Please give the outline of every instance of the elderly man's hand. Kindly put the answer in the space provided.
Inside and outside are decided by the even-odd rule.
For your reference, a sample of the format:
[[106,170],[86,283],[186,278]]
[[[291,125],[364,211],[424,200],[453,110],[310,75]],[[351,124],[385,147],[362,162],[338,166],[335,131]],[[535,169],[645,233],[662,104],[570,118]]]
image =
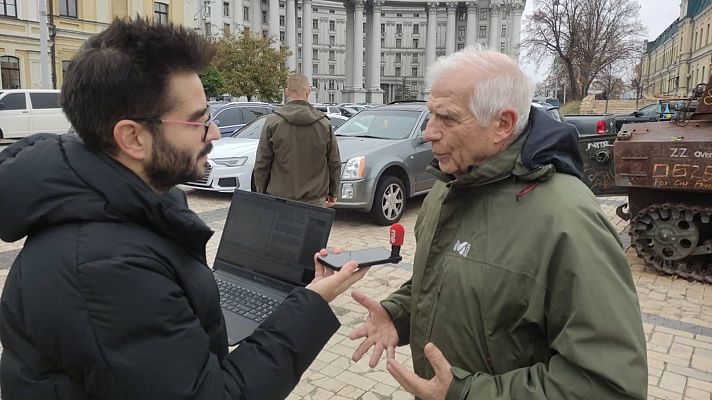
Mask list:
[[395,359],[395,349],[399,340],[397,331],[389,315],[385,309],[380,303],[369,297],[359,292],[354,291],[351,296],[368,310],[368,315],[365,323],[353,330],[349,336],[352,341],[361,338],[365,338],[353,354],[352,361],[359,361],[366,352],[373,346],[374,350],[368,365],[373,369],[377,364],[384,350],[387,352],[387,358],[391,359]]
[[453,374],[451,370],[451,366],[442,353],[433,343],[427,343],[424,349],[425,354],[435,372],[435,377],[430,380],[423,379],[405,367],[400,364],[394,359],[387,359],[387,370],[401,385],[405,390],[419,398],[426,400],[444,400],[453,378]]

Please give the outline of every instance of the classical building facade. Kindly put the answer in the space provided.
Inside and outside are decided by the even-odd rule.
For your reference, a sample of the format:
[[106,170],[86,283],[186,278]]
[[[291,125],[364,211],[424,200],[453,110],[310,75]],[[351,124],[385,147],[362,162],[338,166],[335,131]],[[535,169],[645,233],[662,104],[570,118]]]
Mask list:
[[[157,21],[194,25],[193,14],[185,15],[184,0],[164,0],[160,1],[142,0],[46,0],[46,16],[49,26],[49,43],[51,80],[50,87],[61,87],[64,73],[71,59],[88,37],[105,29],[115,17],[136,16],[153,16]],[[40,18],[37,0],[0,0],[0,88],[40,88]],[[193,8],[191,3],[188,11]]]
[[300,71],[312,79],[314,101],[327,103],[358,102],[382,103],[401,97],[422,98],[427,92],[424,78],[427,68],[438,56],[451,53],[469,44],[478,42],[516,58],[520,37],[522,13],[526,0],[476,0],[472,1],[362,0],[331,1],[325,0],[197,0],[193,4],[195,27],[210,36],[246,28],[272,36],[292,51],[287,64],[291,70]]
[[642,60],[642,72],[643,94],[650,97],[672,96],[677,97],[688,96],[698,84],[707,83],[712,72],[712,43],[710,30],[712,26],[712,0],[683,0],[680,4],[680,16],[654,41],[647,43],[647,48]]

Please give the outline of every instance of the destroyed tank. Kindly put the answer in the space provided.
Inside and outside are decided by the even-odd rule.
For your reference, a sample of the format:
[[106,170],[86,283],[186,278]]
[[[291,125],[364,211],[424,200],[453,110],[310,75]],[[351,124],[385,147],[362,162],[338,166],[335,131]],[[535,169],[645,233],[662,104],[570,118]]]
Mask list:
[[622,126],[613,143],[613,164],[615,171],[615,187],[627,189],[628,203],[617,208],[617,214],[622,218],[630,221],[629,231],[631,239],[631,245],[646,264],[661,272],[704,283],[712,284],[712,76],[707,84],[698,85],[692,97],[684,99],[673,99],[661,101],[661,108],[673,114],[667,121],[627,124]]

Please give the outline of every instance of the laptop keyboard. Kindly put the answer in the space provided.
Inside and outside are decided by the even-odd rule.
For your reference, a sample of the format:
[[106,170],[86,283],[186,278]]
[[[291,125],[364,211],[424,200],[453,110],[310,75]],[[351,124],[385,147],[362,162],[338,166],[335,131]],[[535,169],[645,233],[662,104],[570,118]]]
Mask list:
[[263,321],[275,310],[279,303],[263,295],[236,285],[232,283],[216,278],[220,294],[220,305],[224,308],[259,323]]

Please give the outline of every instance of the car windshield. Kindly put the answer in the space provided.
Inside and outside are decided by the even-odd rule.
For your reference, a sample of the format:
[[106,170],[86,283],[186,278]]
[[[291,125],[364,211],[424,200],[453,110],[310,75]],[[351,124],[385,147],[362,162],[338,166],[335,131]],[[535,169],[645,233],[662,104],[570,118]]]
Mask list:
[[266,120],[266,117],[262,117],[244,126],[229,136],[234,137],[253,139],[259,139],[261,135],[262,129]]
[[394,140],[404,139],[409,137],[422,112],[418,111],[367,110],[359,113],[347,121],[336,130],[335,135],[340,136],[365,137]]

